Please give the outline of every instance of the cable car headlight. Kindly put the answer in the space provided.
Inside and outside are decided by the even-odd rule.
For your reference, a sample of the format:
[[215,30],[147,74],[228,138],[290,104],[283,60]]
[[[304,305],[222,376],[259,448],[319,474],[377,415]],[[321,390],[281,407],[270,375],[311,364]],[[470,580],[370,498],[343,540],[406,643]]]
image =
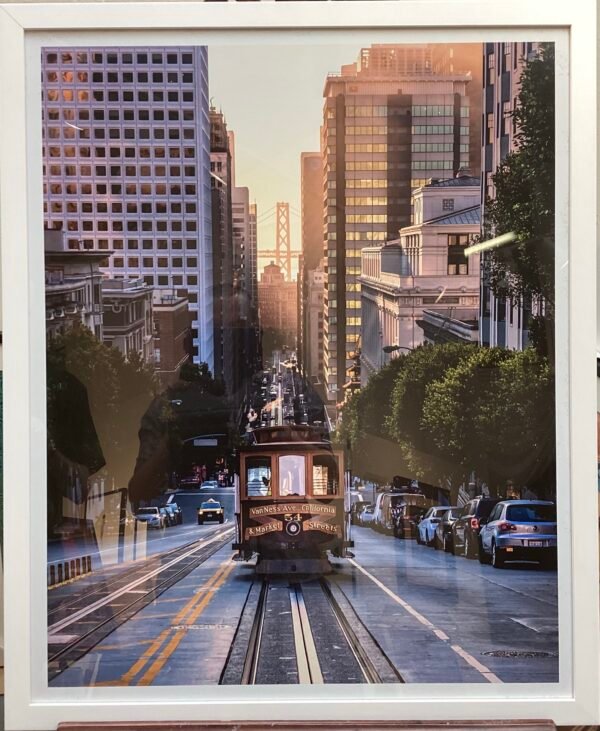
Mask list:
[[296,520],[292,520],[287,523],[285,529],[288,535],[294,537],[298,535],[301,531],[301,525],[300,521]]

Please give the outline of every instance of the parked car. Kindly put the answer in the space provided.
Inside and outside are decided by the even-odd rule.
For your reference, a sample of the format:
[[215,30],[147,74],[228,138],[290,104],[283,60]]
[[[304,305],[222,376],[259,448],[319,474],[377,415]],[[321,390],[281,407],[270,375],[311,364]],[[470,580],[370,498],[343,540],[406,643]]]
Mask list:
[[359,513],[358,518],[359,525],[363,526],[367,526],[371,525],[374,519],[374,515],[375,507],[373,504],[365,504],[363,510]]
[[201,479],[199,474],[193,474],[185,476],[179,478],[178,482],[180,488],[189,488],[187,487],[195,488],[199,488],[201,483]]
[[175,519],[169,512],[166,507],[159,507],[159,511],[164,518],[164,523],[165,527],[169,527],[176,524]]
[[417,505],[422,510],[425,506],[425,498],[424,494],[399,492],[391,490],[378,494],[375,506],[374,528],[385,533],[393,533],[395,528],[394,517],[396,511],[403,505]]
[[449,511],[449,506],[436,506],[430,507],[419,522],[417,528],[417,543],[433,547],[435,538],[435,532],[437,527],[445,513]]
[[175,502],[171,502],[169,503],[168,503],[167,507],[171,507],[175,512],[175,513],[177,520],[177,524],[182,524],[183,522],[183,512],[180,506]]
[[146,523],[149,527],[159,529],[165,528],[167,524],[167,519],[159,507],[145,507],[143,508],[139,508],[135,515],[136,520]]
[[461,508],[455,507],[450,507],[443,516],[437,525],[435,533],[434,544],[433,543],[435,549],[442,549],[446,552],[452,552],[453,541],[452,530],[452,526],[460,514]]
[[178,515],[175,509],[171,504],[164,505],[164,507],[167,512],[169,521],[169,525],[175,526],[179,524]]
[[556,563],[557,539],[556,506],[552,501],[512,500],[499,502],[493,509],[488,518],[484,521],[481,529],[479,559],[481,563],[490,563],[496,568],[502,568],[506,561],[536,561],[548,567]]
[[416,538],[418,529],[418,523],[424,514],[426,509],[422,505],[404,504],[398,506],[394,514],[394,526],[393,530],[394,534],[397,538],[408,539]]
[[224,523],[224,510],[220,502],[219,502],[211,498],[208,501],[202,502],[200,507],[198,508],[197,513],[198,525],[202,525],[207,520],[216,520],[220,523]]
[[367,503],[358,501],[353,503],[351,507],[350,514],[351,524],[355,525],[360,524],[360,516],[361,514],[367,506]]
[[481,525],[481,520],[486,520],[494,507],[502,499],[478,496],[467,503],[462,509],[459,516],[452,526],[453,555],[463,555],[467,558],[473,559],[477,557],[479,549],[479,536]]

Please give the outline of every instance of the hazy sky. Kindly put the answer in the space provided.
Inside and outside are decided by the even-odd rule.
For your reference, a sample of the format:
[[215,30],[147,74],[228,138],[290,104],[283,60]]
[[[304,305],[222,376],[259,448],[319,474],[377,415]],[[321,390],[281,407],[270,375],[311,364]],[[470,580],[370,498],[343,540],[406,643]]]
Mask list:
[[[236,140],[236,185],[249,187],[251,200],[257,202],[259,218],[275,206],[277,201],[286,201],[299,212],[300,208],[300,154],[305,151],[318,151],[323,102],[322,93],[327,72],[340,72],[341,65],[355,61],[361,46],[371,45],[365,43],[356,45],[240,46],[223,47],[208,45],[210,96],[214,106],[224,112],[229,129],[234,131]],[[275,220],[273,216],[258,227],[258,248],[275,249]],[[300,248],[300,219],[291,212],[291,248]]]

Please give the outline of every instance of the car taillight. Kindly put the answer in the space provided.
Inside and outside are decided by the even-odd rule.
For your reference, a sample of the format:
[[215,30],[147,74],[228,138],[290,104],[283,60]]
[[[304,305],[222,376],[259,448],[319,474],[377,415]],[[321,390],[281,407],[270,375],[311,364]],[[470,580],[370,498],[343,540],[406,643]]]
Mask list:
[[499,524],[498,528],[500,532],[516,531],[517,530],[517,526],[511,523],[505,522],[503,522]]
[[471,518],[470,523],[470,527],[473,529],[477,529],[480,527],[479,524],[479,520],[476,518]]

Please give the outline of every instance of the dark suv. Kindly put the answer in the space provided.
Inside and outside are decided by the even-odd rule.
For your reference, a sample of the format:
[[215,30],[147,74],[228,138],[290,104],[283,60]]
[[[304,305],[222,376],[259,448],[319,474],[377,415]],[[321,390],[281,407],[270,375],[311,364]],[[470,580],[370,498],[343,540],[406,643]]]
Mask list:
[[452,542],[454,555],[461,555],[473,559],[479,555],[479,535],[481,528],[480,520],[488,518],[493,508],[502,498],[479,497],[470,500],[462,509],[459,516],[452,526]]

